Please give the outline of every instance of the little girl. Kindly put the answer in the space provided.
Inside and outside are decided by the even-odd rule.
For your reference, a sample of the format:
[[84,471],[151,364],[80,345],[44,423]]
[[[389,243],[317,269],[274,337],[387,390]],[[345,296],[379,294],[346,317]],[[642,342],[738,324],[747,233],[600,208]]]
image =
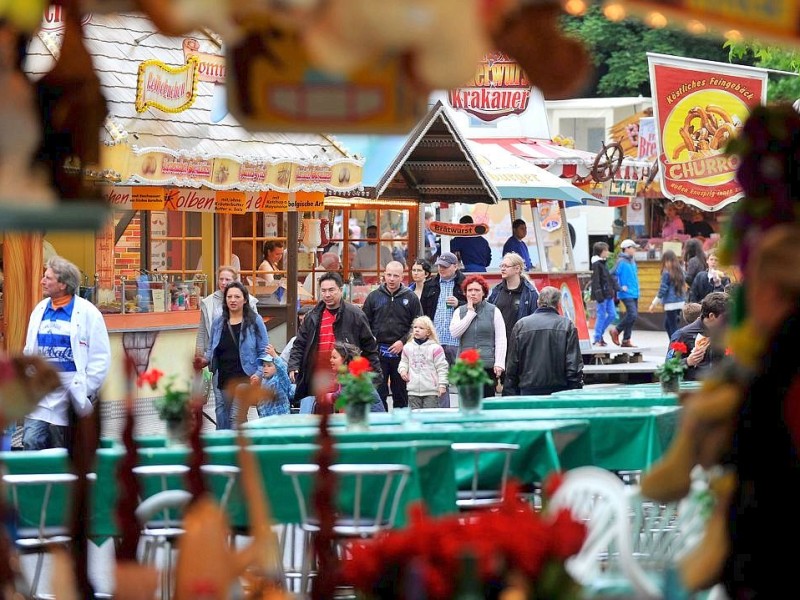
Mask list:
[[424,316],[415,318],[412,324],[412,339],[407,342],[402,351],[398,372],[403,380],[407,382],[407,390],[410,409],[439,408],[439,397],[445,393],[448,382],[448,365],[443,348],[438,342],[434,325],[430,318]]
[[284,414],[290,414],[289,394],[291,383],[288,376],[286,363],[278,355],[270,343],[267,347],[267,352],[258,357],[262,367],[261,387],[274,393],[274,400],[260,403],[257,407],[259,417]]

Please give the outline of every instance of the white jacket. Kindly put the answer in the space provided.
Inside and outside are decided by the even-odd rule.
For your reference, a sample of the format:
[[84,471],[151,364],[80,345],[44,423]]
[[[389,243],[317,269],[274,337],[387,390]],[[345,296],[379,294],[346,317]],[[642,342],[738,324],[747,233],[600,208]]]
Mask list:
[[448,365],[443,347],[429,338],[424,344],[417,344],[413,339],[404,345],[398,370],[399,375],[408,374],[407,393],[411,396],[439,396],[439,386],[448,386]]
[[[75,375],[70,387],[73,406],[79,416],[85,416],[91,413],[93,408],[90,398],[97,394],[105,380],[110,365],[111,355],[109,338],[104,319],[99,310],[90,302],[75,295],[70,330],[70,343],[76,368]],[[66,397],[60,390],[44,397],[27,417],[57,425],[68,425]],[[36,305],[31,314],[27,331],[26,342],[23,353],[27,355],[38,355],[38,333],[45,309],[51,300],[47,298]]]

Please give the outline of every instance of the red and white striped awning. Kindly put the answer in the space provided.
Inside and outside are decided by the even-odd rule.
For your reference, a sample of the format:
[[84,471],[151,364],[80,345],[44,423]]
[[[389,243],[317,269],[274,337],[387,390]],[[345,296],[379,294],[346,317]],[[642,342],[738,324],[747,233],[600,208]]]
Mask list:
[[[559,145],[551,140],[523,137],[515,138],[484,138],[471,140],[478,143],[497,145],[514,155],[530,162],[560,177],[572,180],[577,177],[584,179],[589,178],[596,157],[596,153],[580,150]],[[651,166],[649,162],[626,157],[621,164],[627,178],[634,174],[630,170],[635,170],[635,178],[640,178],[642,169]]]

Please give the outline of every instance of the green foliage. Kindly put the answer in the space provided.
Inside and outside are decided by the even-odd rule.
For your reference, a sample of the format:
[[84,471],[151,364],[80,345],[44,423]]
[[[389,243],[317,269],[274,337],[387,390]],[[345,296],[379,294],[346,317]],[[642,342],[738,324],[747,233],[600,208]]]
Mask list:
[[[583,95],[587,97],[651,96],[648,66],[646,52],[651,52],[723,62],[729,62],[729,53],[723,46],[723,38],[693,35],[680,29],[651,29],[637,19],[628,19],[618,22],[612,22],[604,18],[600,5],[593,5],[583,17],[564,16],[563,30],[585,41],[588,50],[593,59],[596,71],[596,81],[592,89],[586,90]],[[752,65],[754,60],[753,55],[745,54],[739,57],[730,57],[738,63]]]
[[176,378],[175,374],[168,377],[163,396],[157,397],[154,401],[154,405],[158,413],[160,419],[168,421],[171,420],[179,420],[185,418],[187,414],[187,409],[190,396],[188,389],[184,390],[175,389]]
[[[729,52],[729,56],[734,60],[750,56],[755,58],[754,64],[761,68],[800,73],[800,52],[771,46],[756,42],[738,42],[728,41],[723,45]],[[773,73],[769,75],[768,88],[768,102],[786,101],[791,103],[800,98],[800,77],[777,73]]]

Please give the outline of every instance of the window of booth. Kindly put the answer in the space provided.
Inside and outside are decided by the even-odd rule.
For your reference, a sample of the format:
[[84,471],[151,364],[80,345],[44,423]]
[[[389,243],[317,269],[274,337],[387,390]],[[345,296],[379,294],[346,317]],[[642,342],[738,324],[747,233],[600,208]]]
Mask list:
[[148,220],[149,228],[149,260],[148,271],[174,276],[181,279],[188,279],[200,272],[202,265],[202,215],[198,213],[178,211],[150,211]]
[[257,296],[260,302],[268,304],[285,304],[285,288],[286,268],[285,257],[287,246],[287,213],[267,213],[253,212],[240,215],[233,215],[231,219],[231,253],[238,257],[242,280],[251,292]]
[[316,280],[324,272],[333,270],[342,274],[347,286],[347,299],[358,304],[362,303],[369,292],[380,284],[384,268],[389,261],[396,260],[408,268],[409,256],[415,256],[416,252],[409,253],[409,231],[412,217],[410,208],[359,208],[331,208],[322,215],[329,221],[326,232],[327,242],[319,249],[314,258],[314,266],[305,270],[299,269],[300,280],[310,292],[310,302],[318,298]]

